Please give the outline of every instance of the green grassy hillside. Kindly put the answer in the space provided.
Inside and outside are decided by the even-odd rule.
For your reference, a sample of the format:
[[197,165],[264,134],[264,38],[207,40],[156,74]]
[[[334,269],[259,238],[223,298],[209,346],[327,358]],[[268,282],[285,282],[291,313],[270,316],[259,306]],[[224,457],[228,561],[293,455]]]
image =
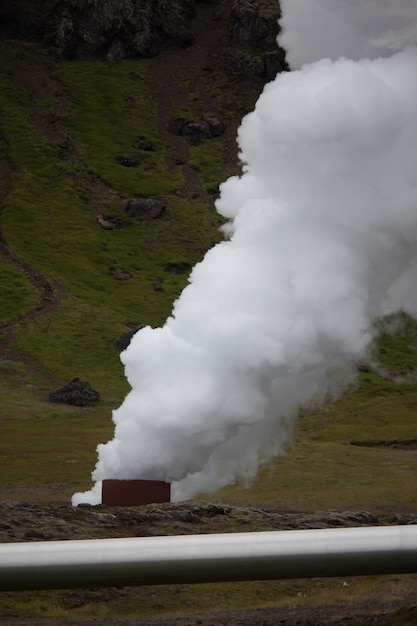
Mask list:
[[[190,193],[180,167],[169,170],[164,159],[166,146],[159,137],[157,127],[158,104],[151,94],[147,61],[126,61],[112,68],[100,62],[53,63],[38,46],[13,42],[0,43],[1,196],[0,233],[5,246],[0,261],[3,281],[0,296],[1,403],[2,439],[2,482],[9,484],[48,483],[55,480],[87,485],[97,443],[111,436],[111,410],[120,404],[128,389],[115,341],[122,334],[138,324],[161,325],[172,310],[172,304],[187,283],[188,273],[168,272],[169,265],[192,267],[219,238],[220,219],[203,194]],[[88,381],[102,394],[99,406],[80,410],[48,403],[49,392],[76,376]],[[140,196],[156,197],[166,202],[166,211],[160,219],[129,217],[124,208],[125,200]],[[98,214],[121,220],[123,227],[106,231],[97,222]],[[215,187],[222,180],[217,159],[217,179],[211,157],[209,171],[203,171],[205,182]],[[124,167],[118,160],[119,155],[139,153],[141,160],[139,167]],[[222,139],[213,140],[208,151],[221,153]],[[139,144],[145,140],[153,149],[141,152]],[[55,448],[58,460],[54,461],[50,449]],[[9,463],[15,455],[21,462]],[[58,465],[66,469],[61,477]]]
[[[111,411],[121,403],[128,389],[114,340],[137,324],[162,325],[188,277],[165,270],[169,263],[196,263],[219,238],[220,220],[204,192],[216,188],[231,166],[222,161],[224,146],[221,137],[190,151],[188,158],[201,179],[202,194],[189,190],[181,168],[168,168],[165,162],[165,145],[158,127],[158,104],[152,96],[150,62],[130,60],[112,67],[96,62],[55,63],[36,46],[6,42],[0,43],[0,273],[0,500],[69,501],[71,493],[89,488],[97,444],[112,437]],[[357,385],[336,404],[308,409],[300,417],[286,454],[264,465],[253,485],[233,485],[209,497],[213,500],[251,507],[298,511],[335,510],[367,510],[401,514],[416,511],[417,325],[403,314],[381,324],[381,338],[359,373]],[[306,604],[361,602],[373,597],[378,602],[411,596],[415,579],[409,576],[401,586],[397,579],[358,579],[351,581],[278,581],[255,584],[179,586],[157,589],[82,591],[70,593],[2,594],[2,615],[90,618],[122,616],[151,615],[259,606],[295,607]],[[86,409],[48,403],[48,393],[78,375],[101,393],[101,402]],[[129,217],[123,207],[126,199],[143,194],[164,199],[168,208],[161,219]],[[104,230],[97,222],[98,214],[122,218],[120,229]],[[121,166],[116,157],[140,152],[142,163],[133,169]],[[140,137],[152,142],[153,150],[141,153],[138,147]],[[386,624],[411,624],[414,616],[399,618]],[[198,105],[191,93],[189,107]]]
[[[165,147],[158,130],[158,104],[151,95],[149,62],[130,60],[113,67],[97,62],[52,62],[45,52],[30,44],[1,43],[0,99],[2,176],[1,237],[6,247],[0,259],[1,273],[0,400],[2,429],[0,467],[6,496],[25,498],[66,499],[73,491],[89,487],[96,445],[112,436],[111,410],[119,405],[128,389],[115,343],[118,336],[136,324],[160,325],[170,313],[172,304],[187,282],[187,276],[166,271],[168,263],[196,263],[219,238],[220,220],[206,196],[188,192],[181,168],[167,169]],[[395,324],[385,324],[372,361],[359,375],[358,386],[334,406],[311,411],[300,417],[292,446],[285,456],[264,467],[254,487],[229,487],[217,497],[302,509],[363,507],[367,505],[408,508],[415,506],[417,497],[413,484],[417,469],[414,447],[400,442],[416,438],[417,381],[415,374],[417,342],[415,322],[401,315]],[[75,376],[88,380],[103,398],[96,406],[81,409],[48,403],[49,392]],[[188,154],[205,187],[216,187],[224,179],[219,160],[223,146],[221,138],[210,144],[204,159],[204,144]],[[148,195],[166,200],[166,212],[161,219],[128,217],[123,204],[128,198]],[[98,213],[122,219],[122,228],[106,231],[97,222]],[[142,161],[138,167],[123,167],[116,157],[139,152]],[[137,145],[145,138],[154,149],[141,152]],[[189,107],[197,99],[191,92]],[[355,440],[368,445],[350,445]]]

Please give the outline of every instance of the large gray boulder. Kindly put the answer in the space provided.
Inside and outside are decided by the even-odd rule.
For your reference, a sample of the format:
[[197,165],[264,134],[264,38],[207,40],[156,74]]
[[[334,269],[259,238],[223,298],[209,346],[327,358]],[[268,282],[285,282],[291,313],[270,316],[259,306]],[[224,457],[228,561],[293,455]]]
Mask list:
[[171,118],[168,124],[168,129],[172,134],[182,136],[192,145],[200,145],[204,140],[221,136],[225,132],[226,126],[223,120],[216,115],[212,114],[207,114],[199,118],[190,117],[188,118],[181,116]]
[[150,218],[155,219],[161,218],[164,214],[166,209],[166,204],[165,199],[153,197],[135,197],[128,199],[125,203],[124,208],[130,217],[142,219]]

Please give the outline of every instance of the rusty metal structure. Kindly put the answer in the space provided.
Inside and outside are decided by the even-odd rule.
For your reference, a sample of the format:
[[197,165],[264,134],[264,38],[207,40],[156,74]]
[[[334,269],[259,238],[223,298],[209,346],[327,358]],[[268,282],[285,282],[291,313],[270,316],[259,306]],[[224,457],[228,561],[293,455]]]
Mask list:
[[225,534],[174,536],[0,544],[0,590],[19,590],[132,585],[145,585],[295,578],[417,573],[417,525],[281,531]]
[[163,503],[170,502],[171,494],[170,483],[154,480],[129,480],[107,479],[102,481],[102,504],[112,506],[135,506],[147,504]]

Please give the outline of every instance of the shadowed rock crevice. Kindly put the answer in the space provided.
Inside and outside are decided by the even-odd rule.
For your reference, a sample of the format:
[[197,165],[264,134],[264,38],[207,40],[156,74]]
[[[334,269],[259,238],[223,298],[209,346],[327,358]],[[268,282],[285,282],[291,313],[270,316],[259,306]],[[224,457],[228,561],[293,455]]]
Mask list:
[[388,448],[407,449],[412,450],[417,449],[417,438],[413,438],[411,439],[405,439],[383,440],[364,440],[360,441],[354,440],[349,443],[352,445],[362,447],[377,447]]

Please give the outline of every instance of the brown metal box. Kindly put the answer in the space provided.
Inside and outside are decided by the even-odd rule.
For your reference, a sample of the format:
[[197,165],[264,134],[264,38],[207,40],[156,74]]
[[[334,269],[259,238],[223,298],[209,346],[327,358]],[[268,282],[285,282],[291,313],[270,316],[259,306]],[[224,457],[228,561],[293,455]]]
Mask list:
[[107,479],[102,481],[102,504],[112,506],[133,506],[156,503],[170,502],[170,483],[154,480],[129,480]]

